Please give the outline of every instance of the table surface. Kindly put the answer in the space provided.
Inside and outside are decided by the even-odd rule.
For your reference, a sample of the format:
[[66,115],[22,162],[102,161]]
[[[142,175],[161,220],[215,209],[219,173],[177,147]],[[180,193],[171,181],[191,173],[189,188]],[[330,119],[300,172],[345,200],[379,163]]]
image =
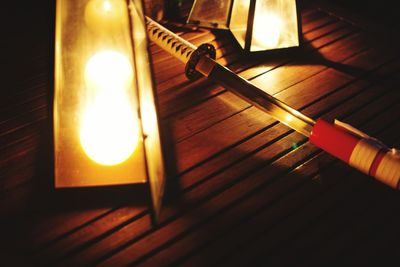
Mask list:
[[[10,69],[5,75],[0,101],[0,165],[1,259],[13,266],[75,266],[90,265],[113,266],[198,266],[311,265],[376,264],[395,259],[399,248],[400,198],[397,192],[340,162],[309,143],[306,138],[274,120],[266,114],[217,85],[204,79],[189,83],[183,74],[184,66],[154,45],[151,47],[165,147],[166,164],[169,176],[164,206],[158,226],[152,226],[143,186],[127,186],[87,189],[53,190],[52,128],[53,64],[53,6],[36,10],[48,15],[40,17],[22,33],[10,32],[6,44],[9,53],[4,58]],[[312,118],[341,119],[395,147],[400,147],[400,109],[398,36],[391,36],[389,30],[348,15],[330,6],[314,5],[302,7],[302,27],[304,42],[299,49],[247,56],[243,54],[229,33],[177,26],[171,29],[196,45],[206,42],[216,45],[218,61],[266,91]]]

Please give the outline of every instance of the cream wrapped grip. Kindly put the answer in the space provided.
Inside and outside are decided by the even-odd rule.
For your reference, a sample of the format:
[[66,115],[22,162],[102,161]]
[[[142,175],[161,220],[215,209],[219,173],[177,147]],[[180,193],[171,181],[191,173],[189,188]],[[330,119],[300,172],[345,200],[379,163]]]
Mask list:
[[390,186],[393,188],[399,189],[400,171],[400,151],[395,149],[391,149],[385,153],[382,157],[382,159],[379,164],[377,168],[375,173],[371,174],[373,176],[377,179]]
[[146,25],[149,39],[155,43],[160,47],[168,52],[185,64],[189,61],[191,55],[197,48],[197,47],[170,31],[148,17],[146,17]]
[[310,137],[310,142],[312,143],[364,173],[374,177],[378,180],[386,184],[395,189],[399,189],[400,173],[400,151],[395,149],[389,149],[383,144],[379,140],[375,139],[345,123],[336,120],[334,124],[321,120],[317,120]]
[[203,56],[207,56],[213,59],[217,58],[216,57],[216,50],[212,45],[208,44],[203,44],[197,47],[165,28],[150,18],[146,17],[146,23],[149,39],[155,43],[160,47],[178,59],[186,65],[185,72],[187,78],[191,80],[196,79],[202,76],[196,69],[196,65]]

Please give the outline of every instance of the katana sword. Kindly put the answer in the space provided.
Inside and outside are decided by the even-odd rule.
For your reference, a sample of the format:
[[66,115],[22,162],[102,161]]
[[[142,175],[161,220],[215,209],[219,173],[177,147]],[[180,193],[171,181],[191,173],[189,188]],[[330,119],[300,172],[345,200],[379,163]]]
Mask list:
[[166,51],[181,61],[186,65],[185,74],[190,79],[194,79],[202,75],[218,83],[228,90],[255,106],[266,112],[277,120],[307,137],[311,143],[362,172],[373,177],[395,189],[399,189],[400,173],[400,151],[394,148],[390,149],[377,139],[373,138],[349,125],[337,120],[333,123],[320,119],[316,121],[298,111],[274,97],[263,91],[251,83],[215,61],[215,48],[209,44],[203,44],[197,47],[167,29],[150,18],[146,17],[146,22],[149,39]]

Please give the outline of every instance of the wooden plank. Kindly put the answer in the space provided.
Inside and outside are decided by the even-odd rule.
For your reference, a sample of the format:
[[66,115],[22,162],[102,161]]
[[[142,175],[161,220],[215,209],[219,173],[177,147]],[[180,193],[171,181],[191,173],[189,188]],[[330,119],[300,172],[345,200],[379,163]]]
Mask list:
[[[364,90],[366,86],[361,80],[357,82],[349,85],[336,91],[327,97],[316,102],[302,111],[314,117],[320,116],[321,112],[332,109],[337,103],[340,103],[358,94]],[[181,186],[184,188],[189,187],[199,179],[202,177],[206,177],[210,175],[214,172],[221,169],[224,166],[229,166],[238,159],[238,155],[233,151],[229,150],[220,156],[212,159],[204,164],[192,170],[188,173],[184,173],[181,179]],[[288,129],[282,125],[279,129],[284,129],[276,132],[270,130],[259,133],[260,137],[259,140],[254,138],[248,140],[238,145],[239,150],[246,154],[250,153],[257,150],[257,147],[263,146],[269,140],[276,140],[276,138],[281,135],[283,136],[288,133]]]
[[[111,238],[109,241],[112,242]],[[108,243],[110,242],[105,242]],[[133,227],[132,229],[134,229]],[[79,258],[81,258],[80,256]]]
[[[136,228],[134,227],[129,228],[132,230]],[[112,242],[112,239],[110,239],[109,242],[106,243]]]
[[[317,217],[317,220],[313,221],[306,225],[300,220],[299,222],[302,226],[296,235],[291,236],[287,235],[279,247],[275,246],[268,254],[276,262],[279,257],[279,253],[284,254],[290,252],[292,256],[284,262],[295,262],[299,264],[303,262],[303,260],[321,263],[333,262],[339,256],[341,251],[345,251],[346,247],[356,246],[350,242],[347,244],[334,242],[335,236],[344,231],[351,224],[357,224],[359,214],[368,213],[377,205],[379,206],[381,200],[396,192],[372,180],[368,180],[369,189],[364,197],[351,196],[344,202],[333,209],[320,208],[325,210],[323,215]],[[389,132],[386,127],[386,137],[393,140],[393,134],[399,126],[396,127],[389,127]],[[292,247],[287,242],[289,237],[293,240],[297,240],[296,243],[303,245]],[[302,217],[311,214],[317,214],[321,212],[313,210],[309,210],[307,214],[299,214],[298,217]],[[332,250],[322,250],[326,247],[330,247]],[[357,188],[357,191],[364,191],[363,188]],[[390,118],[390,111],[385,115]],[[352,239],[353,235],[349,234],[349,238]],[[372,127],[376,130],[376,123]],[[293,220],[296,218],[291,218],[288,220]],[[395,110],[396,107],[390,110]],[[393,116],[391,120],[393,123]]]
[[49,92],[49,84],[48,77],[42,73],[39,77],[26,83],[30,86],[25,86],[21,85],[21,87],[27,87],[32,90],[25,90],[21,92],[15,89],[14,96],[8,95],[0,100],[2,104],[0,108],[0,125],[7,123],[7,121],[25,112],[25,109],[34,109],[44,104],[43,102],[48,98],[47,95]]
[[[225,147],[240,141],[244,137],[263,128],[268,125],[268,118],[257,109],[249,108],[242,113],[249,119],[242,122],[234,122],[237,117],[243,116],[241,113],[233,116],[220,123],[209,128],[205,131],[200,132],[191,138],[182,140],[176,148],[177,160],[177,167],[181,172],[197,164],[206,160],[209,155],[213,155],[226,148]],[[281,100],[295,108],[300,108],[310,102],[314,101],[320,97],[315,94],[319,89],[322,93],[327,87],[336,88],[342,86],[350,81],[350,77],[343,75],[336,71],[326,69],[326,71],[317,76],[312,76],[311,82],[319,83],[318,79],[321,79],[325,73],[332,73],[335,77],[331,76],[325,83],[316,88],[308,85],[299,92],[307,90],[311,93],[307,94],[308,99],[300,101],[290,93],[286,98],[280,98]],[[279,75],[282,80],[288,79],[292,76],[296,76],[296,72]],[[213,136],[213,140],[207,140],[207,136]],[[236,133],[241,131],[243,132],[235,137]],[[239,128],[238,125],[244,125]],[[316,92],[313,94],[313,89]],[[189,153],[192,156],[188,157]],[[364,54],[359,56],[366,56]],[[248,124],[250,120],[251,125]]]
[[[367,197],[363,200],[373,201],[368,206],[360,205],[355,205],[358,213],[351,214],[347,216],[325,215],[323,219],[313,223],[314,227],[307,226],[296,238],[296,242],[290,241],[285,244],[286,249],[293,251],[295,246],[297,251],[296,257],[299,263],[300,260],[308,262],[334,262],[339,258],[352,258],[351,251],[355,250],[363,241],[356,240],[361,236],[373,232],[375,227],[386,217],[393,216],[394,208],[399,206],[391,201],[397,194],[388,188],[375,183],[374,187],[382,187],[384,193],[380,196],[372,191],[373,197]],[[388,139],[393,139],[393,132],[398,131],[399,127],[395,121],[395,126],[390,127],[381,135]],[[310,255],[305,251],[313,251],[316,255]],[[387,137],[390,133],[392,138]],[[299,250],[299,243],[302,243]],[[359,254],[358,258],[361,258]]]
[[[271,221],[275,219],[275,224],[290,211],[289,207],[297,204],[301,206],[322,196],[331,197],[331,190],[334,194],[338,193],[336,188],[340,187],[331,172],[321,171],[319,175],[324,179],[325,183],[322,185],[317,185],[317,182],[311,183],[301,184],[290,191],[289,194],[285,195],[269,205],[264,205],[269,209]],[[240,229],[242,228],[240,224],[246,224],[247,220],[241,220],[236,222],[235,222],[233,230],[229,229],[230,231],[224,231],[216,237],[219,239],[214,238],[204,245],[196,252],[192,251],[177,261],[176,264],[188,266],[192,266],[201,261],[201,258],[206,258],[210,264],[227,255],[230,248],[242,240],[248,238],[249,233]],[[300,171],[296,172],[302,176],[297,176],[295,171],[292,175],[287,175],[282,179],[287,183],[302,179],[304,174]],[[222,243],[218,240],[224,240],[225,242],[232,241],[226,246],[222,246],[215,250],[218,244]],[[320,155],[317,159],[313,159],[308,163],[304,163],[308,166],[313,162],[323,162]],[[350,191],[355,187],[349,182],[346,186],[342,186],[342,188]],[[304,178],[309,181],[312,181],[316,177],[310,176]],[[262,226],[266,229],[271,228],[271,223]],[[301,201],[296,203],[299,199],[299,194],[303,194]],[[305,190],[308,194],[303,195]],[[234,235],[230,232],[235,231]],[[283,208],[283,212],[279,210]]]
[[[117,229],[123,225],[142,217],[143,213],[144,207],[131,207],[127,206],[119,209],[91,223],[89,227],[85,227],[75,232],[70,234],[39,253],[35,254],[34,259],[38,264],[53,265],[55,261],[74,253],[74,251],[80,249],[79,245],[76,247],[76,240],[79,240],[79,244],[83,244],[83,247],[93,239],[93,236],[97,236],[101,233],[105,233],[109,230],[115,228]],[[146,225],[149,227],[151,223],[147,215],[147,220]]]
[[[39,214],[28,232],[34,232],[27,243],[38,250],[34,257],[38,264],[54,263],[80,265],[86,263],[100,262],[109,258],[110,262],[118,255],[141,244],[146,244],[134,255],[141,263],[148,255],[156,255],[153,262],[164,264],[174,260],[178,260],[206,242],[201,234],[211,213],[222,209],[234,200],[221,200],[215,209],[208,201],[216,198],[219,193],[232,189],[231,194],[239,196],[239,189],[252,190],[259,187],[246,183],[248,187],[239,188],[235,185],[250,175],[266,162],[287,162],[289,168],[299,168],[299,173],[310,176],[317,167],[317,161],[310,160],[298,167],[302,160],[307,160],[300,151],[287,154],[289,146],[297,140],[301,140],[301,136],[274,122],[231,94],[220,88],[211,87],[208,94],[198,94],[204,97],[200,100],[192,101],[196,94],[190,93],[186,96],[193,99],[186,105],[175,110],[169,110],[167,123],[171,123],[176,134],[178,147],[183,145],[187,139],[202,144],[200,136],[210,136],[220,130],[226,129],[224,120],[241,125],[248,129],[233,132],[234,139],[230,142],[222,141],[223,134],[217,136],[219,148],[215,153],[196,149],[194,153],[201,153],[196,159],[182,165],[180,181],[185,191],[182,201],[182,210],[170,206],[165,212],[162,228],[156,231],[150,225],[146,209],[126,206],[93,210],[68,212],[62,209],[57,215],[57,202],[47,215]],[[397,56],[391,51],[386,51],[382,57],[382,51],[372,49],[359,53],[355,57],[345,52],[339,56],[334,55],[334,49],[350,48],[338,46],[336,48],[321,50],[332,61],[328,66],[337,70],[315,69],[305,73],[304,80],[278,81],[279,97],[308,110],[308,114],[319,116],[345,99],[364,92],[364,81],[354,83],[351,76],[358,77]],[[29,101],[21,97],[21,107],[32,117],[22,124],[17,123],[25,118],[22,112],[13,117],[6,116],[4,136],[9,145],[1,161],[9,168],[4,173],[9,179],[17,177],[7,191],[28,181],[35,166],[34,161],[39,134],[36,130],[48,116],[44,111],[46,105],[37,107],[36,103],[43,103],[45,94],[37,96],[33,92]],[[245,63],[240,59],[237,63],[237,69],[244,69],[249,78],[260,75],[259,81],[265,86],[264,73],[278,73],[273,64],[253,65]],[[310,30],[310,34],[325,29],[324,37],[329,37],[328,31],[335,30],[333,22],[320,19],[321,26]],[[361,71],[337,66],[335,58],[350,58],[353,66],[361,67]],[[186,248],[167,261],[163,261],[162,253],[175,249],[180,246]],[[313,84],[322,84],[327,78],[347,81],[342,84],[331,81],[318,88],[320,94],[312,95]],[[348,44],[355,47],[362,41],[353,35],[345,39],[332,40],[333,43],[350,40]],[[18,170],[11,165],[22,160],[27,168],[17,176],[11,176]],[[283,67],[282,75],[295,75],[296,64]],[[193,247],[184,245],[189,236],[196,225],[202,226],[193,233],[194,239]],[[280,183],[280,190],[293,201],[297,195],[292,196],[287,193],[290,188],[288,184]],[[196,210],[204,213],[200,219],[195,218],[196,212],[186,213],[187,209],[204,205]],[[221,55],[223,60],[227,61],[233,50],[228,47]],[[382,78],[364,76],[366,83],[373,83]],[[188,88],[181,82],[177,85],[182,92],[186,92]],[[211,226],[215,233],[220,233],[221,224]],[[327,95],[342,96],[336,103]],[[173,90],[173,84],[166,85],[165,98],[168,90]],[[308,63],[318,64],[322,61],[306,59]],[[21,151],[25,148],[25,154],[14,154],[11,150]],[[20,242],[27,239],[22,233],[18,238]],[[178,98],[180,94],[171,94],[171,99]],[[153,240],[167,235],[166,240]],[[23,103],[28,103],[34,108],[24,107]],[[129,255],[125,260],[129,262],[134,259]],[[192,155],[189,150],[180,155]],[[254,157],[261,157],[261,161],[254,161]],[[296,190],[301,185],[291,184]],[[198,83],[188,89],[195,90]],[[305,106],[297,104],[304,100]],[[364,97],[371,97],[375,94],[371,93]],[[321,37],[319,41],[330,39]],[[175,82],[182,78],[179,74]],[[299,97],[298,91],[305,93]],[[173,113],[183,109],[183,113]],[[276,177],[280,176],[280,172],[276,171]],[[381,105],[389,103],[386,99]],[[370,65],[368,58],[373,58]],[[305,183],[304,179],[297,183]],[[271,151],[263,152],[272,147]],[[209,222],[214,223],[214,217]]]
[[[168,122],[170,126],[171,125],[174,132],[174,136],[178,141],[185,137],[188,132],[192,134],[198,130],[193,127],[204,129],[212,125],[217,121],[221,120],[225,117],[229,117],[237,112],[236,106],[240,106],[244,108],[250,107],[238,99],[233,101],[234,96],[230,93],[225,94],[220,94],[215,97],[196,106],[195,108],[186,110],[180,113],[175,117],[171,118],[173,119]],[[229,108],[232,104],[235,108],[231,112],[225,113],[221,109],[225,110]],[[218,106],[210,103],[210,102],[220,101],[222,103]],[[195,118],[199,112],[206,113],[197,119]],[[184,123],[182,123],[182,117],[186,117]],[[182,124],[182,127],[178,126]]]
[[[210,212],[218,207],[218,209],[228,204],[221,204],[227,202],[231,198],[240,199],[240,195],[245,194],[261,183],[269,184],[268,181],[271,173],[275,173],[276,170],[269,166],[264,167],[266,168],[257,171],[258,175],[253,174],[240,182],[240,184],[229,188],[215,196],[214,198],[209,200],[204,204],[202,205],[197,216],[193,212],[193,208],[183,217],[187,217],[186,221],[182,217],[177,220],[183,221],[178,224],[175,222],[170,223],[167,227],[173,229],[166,230],[165,228],[158,230],[156,234],[159,238],[159,239],[147,237],[144,240],[148,239],[151,247],[155,246],[156,243],[163,243],[167,240],[172,240],[168,236],[172,234],[176,235],[183,231],[183,233],[188,232],[181,228],[188,228],[190,226],[186,224],[196,225],[196,227],[190,227],[190,232],[199,229],[200,225],[198,221],[200,216],[201,217],[205,216],[200,211],[206,211],[206,218],[214,218]],[[105,265],[112,264],[125,264],[131,261],[137,257],[135,264],[139,262],[143,259],[143,251],[142,251],[147,244],[140,240],[132,245],[127,249],[123,251],[123,254],[118,257],[114,257],[114,261],[107,261]],[[227,221],[221,224],[221,227],[225,227],[229,220],[233,220],[231,216],[229,216]],[[262,193],[263,197],[269,196],[276,191],[271,190],[270,194]],[[204,233],[213,234],[207,231],[206,230],[203,234],[195,235],[205,237]],[[297,157],[291,154],[290,161]],[[254,180],[255,178],[260,179],[257,184]],[[277,166],[285,166],[285,164],[275,166],[278,170]],[[152,261],[154,258],[154,254],[150,254],[152,257]],[[304,156],[305,150],[300,153]],[[238,212],[234,214],[242,214],[242,212]],[[292,153],[301,152],[296,150]],[[172,258],[173,254],[168,254]],[[163,257],[162,261],[167,259]],[[195,245],[192,243],[191,248]],[[178,248],[174,253],[179,251]],[[249,205],[245,210],[252,205]]]
[[[134,243],[127,248],[108,260],[104,262],[105,266],[112,264],[122,265],[123,264],[132,263],[139,260],[152,250],[153,247],[158,247],[171,238],[193,229],[201,223],[201,221],[212,215],[217,211],[223,208],[227,205],[229,205],[230,199],[226,196],[231,195],[239,196],[252,186],[258,184],[252,179],[245,179],[239,188],[235,186],[232,190],[227,190],[223,192],[219,192],[214,198],[209,200],[199,207],[193,208],[187,213],[171,223],[166,227],[164,227],[155,233],[156,236],[151,235]],[[307,151],[303,149],[298,155],[292,154],[287,158],[288,162],[286,163],[289,167],[305,156]],[[161,239],[155,237],[157,236],[162,237]],[[275,176],[280,174],[275,172]],[[184,200],[187,204],[187,199]]]
[[[204,98],[204,95],[209,94],[209,93],[206,89],[204,93],[203,93],[197,89],[194,90],[197,90],[195,97],[196,98],[192,98],[193,96],[194,95],[184,96],[180,95],[179,97],[183,98],[182,99],[182,105],[184,106],[186,105],[187,107],[187,102],[190,101],[194,101],[191,99]],[[250,74],[247,74],[248,77],[245,78],[251,78]],[[180,103],[175,103],[176,106],[175,107],[180,105]],[[222,91],[223,89],[221,88],[216,89]],[[208,120],[212,120],[212,118],[208,118]],[[184,110],[183,114],[187,113]],[[293,70],[293,73],[295,73],[295,70]],[[190,112],[190,109],[187,111]],[[287,74],[286,72],[285,76]],[[220,93],[219,95],[221,95]],[[183,103],[184,102],[186,103]],[[181,113],[182,115],[182,112]]]
[[[141,243],[138,242],[129,247],[129,249],[125,250],[124,253],[125,256],[129,255],[129,257],[133,257],[131,253],[132,252],[133,254],[132,250],[136,250],[140,248],[139,247],[142,249],[144,245],[145,244]],[[174,231],[171,230],[167,231],[170,233],[177,233],[175,231],[179,231],[183,231],[180,229],[183,227],[184,223],[182,222],[180,226],[175,229],[176,230]],[[207,188],[216,188],[216,184],[213,185],[209,183],[208,184],[206,187]],[[231,170],[233,175],[235,172],[237,175],[238,171],[236,170]],[[191,200],[186,198],[184,202],[188,202]],[[134,255],[140,255],[143,253],[136,252],[138,253]],[[153,240],[152,238],[152,242],[155,242],[154,238]],[[227,177],[231,177],[232,176],[226,175]],[[158,233],[157,235],[159,236],[160,234]],[[218,197],[220,196],[219,194]],[[275,150],[274,152],[276,152]],[[163,239],[165,239],[164,237]],[[120,263],[119,261],[118,263]]]
[[[176,250],[175,252],[170,254],[174,255],[174,253],[178,253],[177,252]],[[216,248],[213,249],[216,250]],[[170,252],[166,253],[169,254],[169,253]],[[212,248],[211,250],[213,250]],[[228,243],[229,243],[229,242],[228,241]]]
[[[292,231],[296,232],[298,228],[307,225],[307,227],[312,227],[309,215],[313,218],[318,218],[318,212],[315,210],[305,214],[299,211],[296,218],[289,217],[283,222],[278,220],[273,229],[269,229],[268,225],[265,220],[271,218],[276,219],[274,215],[265,216],[263,220],[254,219],[251,224],[240,228],[243,229],[252,229],[251,237],[258,237],[254,230],[259,224],[263,230],[268,229],[267,231],[268,235],[259,233],[258,234],[261,238],[256,243],[253,239],[252,244],[248,242],[241,243],[239,248],[238,246],[235,251],[240,250],[240,255],[232,251],[229,256],[225,255],[224,261],[224,265],[240,266],[242,264],[253,258],[258,259],[264,259],[263,255],[267,254],[269,250],[274,248],[277,245],[276,240],[284,240],[290,238]],[[377,187],[366,177],[354,172],[355,175],[365,179],[365,181],[360,180],[363,184],[368,184],[368,191],[364,190],[359,186],[353,187],[353,190],[347,192],[346,196],[352,198],[343,204],[348,207],[351,202],[351,207],[356,208],[367,205],[369,203],[365,201],[372,193],[378,197],[388,190],[378,190],[383,188],[381,187]],[[315,205],[325,214],[330,214],[326,221],[329,221],[328,227],[331,227],[333,218],[342,218],[341,216],[334,213],[332,209],[330,209],[324,205],[321,206],[318,200]],[[375,129],[383,126],[375,124]],[[336,205],[334,207],[340,211],[342,211],[339,205],[338,209]],[[359,113],[365,111],[366,107],[358,112]],[[264,257],[267,264],[268,262],[268,257]],[[368,120],[369,116],[365,116],[364,120]],[[337,178],[345,176],[340,174]],[[303,201],[303,196],[298,199]],[[309,250],[314,253],[316,250]],[[272,255],[268,254],[270,257],[274,257]],[[247,243],[246,247],[242,246]],[[355,120],[359,121],[359,117]],[[377,120],[379,122],[379,115]],[[236,229],[236,235],[238,232]]]
[[[168,92],[164,92],[159,95],[161,113],[168,115],[172,112],[181,111],[188,107],[197,104],[205,99],[209,98],[216,94],[224,92],[223,88],[213,85],[209,88],[202,86],[203,90],[198,90],[199,84],[191,84],[187,86],[184,84],[178,88],[171,87],[175,90]],[[282,63],[282,58],[277,62],[263,63],[259,66],[255,65],[251,65],[246,67],[253,67],[238,73],[246,79],[250,79],[255,76],[265,76],[261,74],[267,73],[286,62],[288,62],[286,58]],[[329,46],[333,51],[335,48],[337,41],[351,33],[354,30],[348,29],[343,32],[341,31],[335,32],[331,35],[325,36],[321,39],[314,40],[318,42],[322,47]],[[319,65],[310,65],[307,69],[314,68],[314,73],[321,71],[325,68]],[[312,59],[315,59],[312,54],[306,53],[302,56],[309,58],[309,63],[313,62]],[[308,76],[297,76],[297,79],[306,79]],[[233,67],[233,70],[241,69],[244,66],[240,66]],[[350,46],[348,51],[354,50],[354,48]],[[299,60],[298,65],[305,65]],[[260,81],[259,83],[266,84]],[[179,81],[180,84],[183,81]]]
[[[316,10],[311,16],[302,17],[302,32],[305,33],[315,30],[319,27],[323,26],[337,20],[335,17],[330,16],[326,16],[326,13],[319,11]],[[308,22],[312,22],[310,21],[315,22],[312,24]]]

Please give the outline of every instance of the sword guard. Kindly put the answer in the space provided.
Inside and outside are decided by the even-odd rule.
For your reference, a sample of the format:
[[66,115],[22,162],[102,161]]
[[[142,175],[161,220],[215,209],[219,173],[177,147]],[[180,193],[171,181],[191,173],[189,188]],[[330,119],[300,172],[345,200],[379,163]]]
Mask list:
[[186,65],[185,70],[186,77],[190,80],[194,80],[199,78],[203,75],[195,69],[201,57],[206,56],[207,56],[215,60],[216,56],[216,50],[214,46],[211,44],[205,43],[201,45],[191,54],[191,55],[189,60]]

